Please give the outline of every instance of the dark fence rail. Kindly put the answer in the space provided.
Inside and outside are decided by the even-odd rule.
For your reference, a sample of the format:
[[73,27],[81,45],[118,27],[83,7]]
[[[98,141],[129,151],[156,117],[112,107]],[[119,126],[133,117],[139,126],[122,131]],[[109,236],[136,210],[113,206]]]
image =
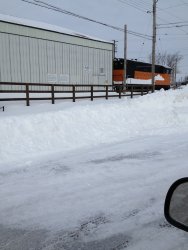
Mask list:
[[[56,100],[65,100],[69,99],[74,102],[78,99],[84,99],[86,98],[92,101],[96,98],[105,98],[106,100],[110,97],[116,97],[120,98],[122,97],[129,96],[132,98],[137,95],[144,95],[152,91],[152,85],[138,85],[130,84],[123,88],[122,86],[118,87],[114,85],[80,85],[58,84],[32,83],[22,83],[4,82],[0,82],[0,93],[12,93],[16,94],[18,93],[25,94],[25,97],[18,97],[14,98],[12,97],[4,98],[0,97],[0,101],[26,101],[26,105],[30,107],[30,101],[39,100],[51,100],[51,103],[54,104]],[[50,97],[31,97],[30,94],[50,94]],[[84,96],[80,96],[80,93],[89,94]],[[62,94],[62,96],[56,96],[56,94]],[[66,94],[70,94],[70,96],[66,96]]]

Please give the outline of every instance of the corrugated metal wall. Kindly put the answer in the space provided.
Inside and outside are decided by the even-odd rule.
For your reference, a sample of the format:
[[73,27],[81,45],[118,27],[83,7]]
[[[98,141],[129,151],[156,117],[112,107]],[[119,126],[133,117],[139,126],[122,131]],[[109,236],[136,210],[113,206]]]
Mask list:
[[[44,83],[75,84],[112,84],[112,55],[113,45],[97,41],[92,41],[85,39],[77,38],[78,42],[77,44],[74,44],[63,42],[62,36],[59,42],[56,37],[55,41],[34,37],[26,36],[18,34],[10,34],[0,30],[0,81],[3,82]],[[29,28],[23,27],[25,32],[29,33],[30,26]],[[72,37],[73,41],[76,43],[76,38]],[[54,33],[48,31],[53,37]],[[82,46],[80,39],[84,40]],[[1,22],[0,28],[3,27]],[[68,35],[63,34],[67,38]],[[71,41],[71,37],[69,36],[70,41]],[[9,23],[9,29],[11,27]],[[43,32],[42,29],[40,34]]]

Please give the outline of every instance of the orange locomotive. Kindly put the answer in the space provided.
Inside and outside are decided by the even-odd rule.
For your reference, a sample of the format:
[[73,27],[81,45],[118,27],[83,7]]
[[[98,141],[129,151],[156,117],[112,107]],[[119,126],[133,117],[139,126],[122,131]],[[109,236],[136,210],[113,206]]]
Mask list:
[[[127,79],[130,78],[138,79],[143,80],[148,80],[152,78],[152,74],[151,73],[152,69],[152,65],[150,63],[146,63],[133,60],[127,60],[127,71],[126,75]],[[159,65],[155,65],[155,75],[159,77],[157,79],[155,82],[155,89],[160,89],[162,88],[166,90],[170,88],[171,82],[171,75],[172,69],[166,66]],[[116,85],[119,84],[117,83],[122,84],[123,80],[124,68],[124,59],[120,58],[115,58],[113,64],[113,81]]]

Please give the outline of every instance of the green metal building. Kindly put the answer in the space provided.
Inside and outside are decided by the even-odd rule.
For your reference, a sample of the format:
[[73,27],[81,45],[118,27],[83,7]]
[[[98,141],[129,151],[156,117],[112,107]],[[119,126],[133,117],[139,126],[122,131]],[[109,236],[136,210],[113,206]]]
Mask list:
[[[75,84],[112,84],[112,71],[113,43],[82,35],[66,29],[44,23],[40,23],[36,22],[4,15],[0,15],[0,82],[37,83]],[[3,88],[4,84],[0,86]]]

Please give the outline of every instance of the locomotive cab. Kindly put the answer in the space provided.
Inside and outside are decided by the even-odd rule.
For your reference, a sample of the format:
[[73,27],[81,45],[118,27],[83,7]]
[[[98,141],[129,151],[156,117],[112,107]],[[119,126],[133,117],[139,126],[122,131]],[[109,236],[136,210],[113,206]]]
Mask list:
[[[126,77],[127,79],[131,79],[132,80],[128,82],[134,84],[134,79],[140,80],[143,80],[143,85],[145,82],[145,80],[151,80],[152,76],[152,65],[149,63],[141,62],[133,60],[127,60],[126,70],[127,68]],[[171,73],[172,69],[166,66],[159,65],[155,65],[155,89],[159,90],[159,89],[163,88],[166,90],[170,88],[171,82]],[[124,59],[122,58],[115,58],[113,62],[113,83],[116,89],[117,89],[118,86],[123,86],[124,68]],[[141,83],[142,85],[142,81],[140,81]]]

